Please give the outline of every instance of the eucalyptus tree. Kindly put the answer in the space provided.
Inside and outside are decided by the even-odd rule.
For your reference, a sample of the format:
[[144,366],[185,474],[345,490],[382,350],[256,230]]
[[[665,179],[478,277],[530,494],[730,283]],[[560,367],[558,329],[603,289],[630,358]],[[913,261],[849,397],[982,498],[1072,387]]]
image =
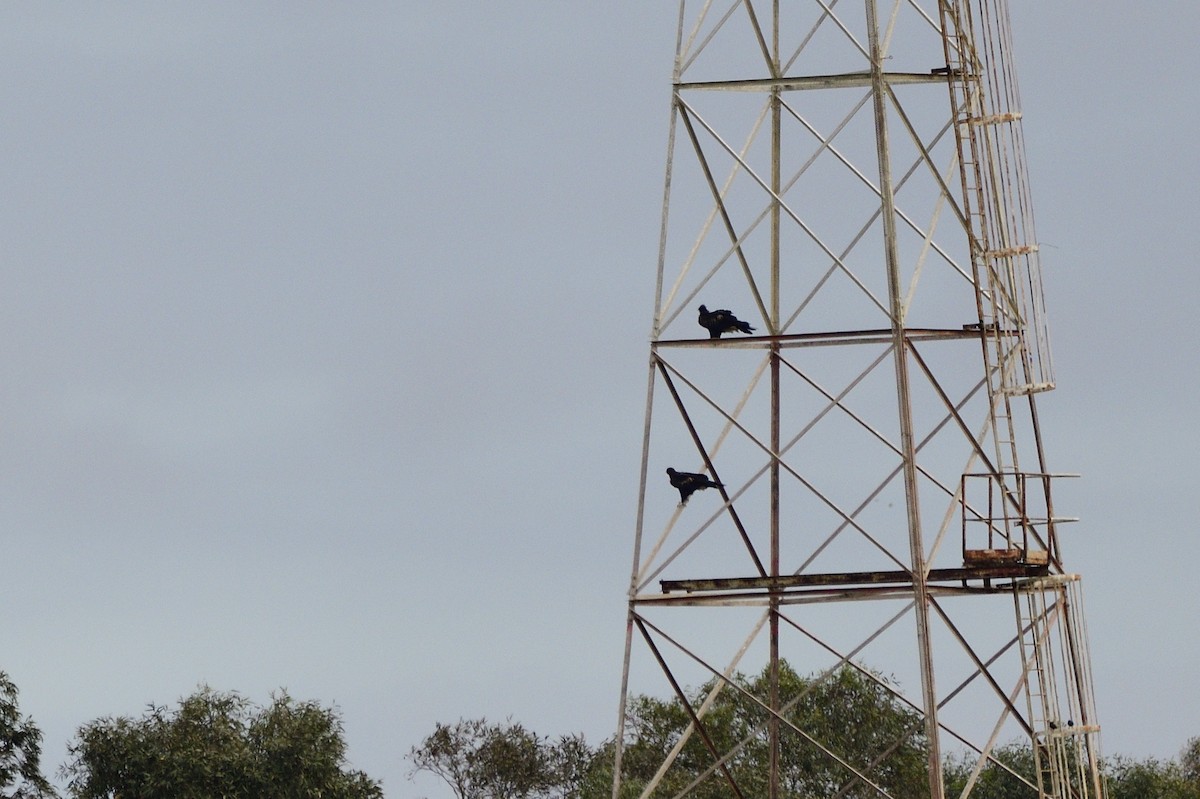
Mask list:
[[380,784],[362,772],[348,769],[343,725],[337,711],[313,701],[298,701],[283,693],[274,696],[268,706],[258,706],[238,694],[202,688],[173,708],[151,705],[142,717],[104,717],[82,726],[68,748],[72,759],[62,770],[75,799],[110,799],[116,797],[159,799],[383,799]]
[[17,687],[5,672],[0,672],[0,794],[11,799],[49,799],[58,795],[42,773],[40,763],[42,734],[31,718],[20,713]]

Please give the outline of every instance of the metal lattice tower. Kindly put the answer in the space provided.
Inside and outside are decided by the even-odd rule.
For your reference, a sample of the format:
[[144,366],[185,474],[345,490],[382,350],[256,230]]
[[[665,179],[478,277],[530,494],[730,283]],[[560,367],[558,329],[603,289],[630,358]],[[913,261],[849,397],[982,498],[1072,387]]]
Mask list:
[[[1051,490],[1062,476],[1048,470],[1034,400],[1054,386],[1005,0],[681,0],[673,99],[620,717],[614,797],[679,795],[782,796],[780,753],[798,747],[836,764],[828,796],[884,796],[888,751],[864,763],[798,725],[777,688],[781,662],[821,680],[854,668],[920,721],[930,798],[945,797],[943,758],[952,753],[971,765],[966,797],[985,768],[1016,773],[992,756],[999,745],[1024,741],[1033,753],[1035,777],[1021,778],[1031,797],[1103,797],[1080,581],[1064,567]],[[742,691],[733,675],[759,671],[770,678],[758,735],[769,742],[769,773],[750,786],[730,766],[743,742],[723,743],[707,732],[706,715],[718,693]],[[674,696],[692,723],[652,776],[628,785],[620,777],[632,695]],[[757,330],[711,340],[695,320],[701,303],[731,310]],[[662,471],[666,467],[706,474],[721,484],[681,505]],[[710,762],[680,788],[664,789],[689,739],[701,740]],[[712,686],[706,698],[688,694],[699,685]]]

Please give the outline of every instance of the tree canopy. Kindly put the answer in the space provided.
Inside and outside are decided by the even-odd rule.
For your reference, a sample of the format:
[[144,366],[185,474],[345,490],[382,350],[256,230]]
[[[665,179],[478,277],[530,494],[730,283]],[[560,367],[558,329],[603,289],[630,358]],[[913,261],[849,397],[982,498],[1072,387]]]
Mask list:
[[[919,713],[896,697],[885,679],[869,671],[849,665],[829,675],[803,677],[782,662],[778,681],[785,719],[780,760],[781,797],[879,797],[851,768],[897,798],[928,796],[927,748]],[[460,799],[611,799],[615,742],[612,738],[591,750],[580,736],[565,736],[554,743],[514,723],[493,724],[483,719],[441,725],[408,755],[417,770],[441,777]],[[628,701],[620,799],[635,799],[656,780],[652,796],[686,795],[692,799],[727,799],[734,794],[705,741],[689,731],[692,715],[681,703],[639,694]],[[751,678],[738,676],[716,696],[704,714],[705,733],[724,761],[743,796],[764,797],[770,755],[762,701],[767,695],[770,677],[766,671]],[[1200,739],[1192,738],[1176,760],[1134,759],[1117,755],[1101,762],[1107,799],[1200,799]],[[971,787],[971,799],[1038,799],[1034,752],[1026,740],[998,745],[991,754],[1007,768],[987,762]],[[978,760],[974,753],[948,755],[942,763],[947,796],[960,796]],[[697,711],[715,684],[710,682],[688,693],[692,709]],[[818,743],[841,759],[841,764],[817,747]],[[670,751],[680,750],[664,769]]]
[[276,695],[268,706],[259,707],[239,695],[202,688],[173,709],[151,705],[142,718],[105,717],[81,727],[68,749],[72,760],[63,768],[72,796],[82,799],[108,799],[120,796],[141,799],[339,799],[382,799],[381,785],[363,773],[346,769],[343,729],[338,712],[312,701],[296,701],[285,693]]
[[[784,731],[780,767],[784,796],[823,796],[847,787],[842,796],[851,799],[878,795],[855,775],[856,770],[897,797],[927,794],[926,747],[918,713],[899,702],[880,677],[848,666],[822,679],[802,677],[784,663],[778,679],[788,725]],[[593,750],[577,735],[549,741],[512,722],[496,725],[480,719],[436,726],[434,732],[408,754],[415,771],[431,772],[447,783],[459,799],[609,799],[612,791],[615,742],[610,740]],[[692,716],[682,704],[643,695],[631,698],[622,763],[622,797],[636,797],[651,783],[677,743],[681,750],[658,780],[655,796],[672,796],[685,790],[698,799],[730,797],[729,782],[702,737],[688,732]],[[753,678],[735,677],[742,690],[729,687],[719,692],[704,716],[705,734],[719,753],[730,753],[725,765],[744,796],[765,796],[769,744],[761,700],[767,696],[769,676],[765,671]],[[714,686],[711,682],[694,691],[694,709]],[[816,742],[841,757],[841,764],[825,755]]]
[[[925,737],[919,714],[896,698],[882,677],[848,665],[825,677],[803,677],[784,662],[780,664],[779,691],[785,724],[781,725],[780,782],[781,796],[820,796],[838,794],[849,799],[879,795],[862,780],[863,776],[896,796],[916,796],[928,792]],[[701,735],[687,735],[692,716],[681,704],[644,696],[634,697],[627,712],[629,724],[622,761],[622,795],[637,796],[652,781],[673,747],[687,736],[677,757],[660,779],[656,795],[671,796],[690,788],[690,797],[729,797],[731,778],[744,796],[765,796],[768,777],[769,741],[765,703],[769,688],[769,674],[766,670],[752,678],[734,677],[743,690],[726,687],[718,693],[704,716],[705,734],[724,759],[725,776]],[[712,681],[700,687],[691,703],[696,710],[715,685]],[[606,778],[611,782],[611,755],[599,760],[591,779],[595,780],[605,769],[599,763],[608,763]]]
[[5,797],[13,799],[47,799],[58,795],[42,774],[40,762],[42,734],[31,718],[22,716],[19,708],[17,688],[5,672],[0,672],[0,789]]
[[1200,799],[1200,782],[1189,778],[1185,770],[1178,761],[1170,760],[1165,761],[1152,757],[1141,761],[1123,756],[1118,756],[1108,760],[1104,767],[1108,789],[1108,799]]
[[[1017,776],[991,762],[983,766],[970,794],[973,799],[1038,799],[1038,792],[1036,788],[1037,782],[1036,768],[1032,748],[1028,743],[1012,743],[999,746],[992,752],[992,757],[1009,767]],[[948,756],[944,765],[944,776],[947,796],[960,796],[977,761],[977,756],[973,755]]]
[[554,741],[531,732],[518,723],[495,724],[479,720],[461,720],[454,724],[437,724],[434,731],[418,746],[413,747],[408,756],[414,772],[428,772],[442,779],[460,799],[566,799],[577,795],[593,755],[582,736],[570,735]]
[[[72,799],[383,799],[380,783],[347,766],[343,727],[337,710],[281,693],[261,707],[238,695],[203,687],[173,708],[151,705],[142,717],[104,717],[81,727],[69,747],[70,761],[60,770]],[[851,665],[828,675],[803,677],[781,662],[778,683],[784,721],[780,757],[781,797],[877,797],[867,779],[895,797],[927,796],[927,748],[919,713],[895,697],[885,678]],[[714,693],[715,680],[689,692],[689,706],[645,695],[630,697],[622,763],[621,799],[636,797],[653,784],[655,797],[685,794],[696,799],[729,797],[731,778],[743,796],[764,796],[770,754],[764,706],[771,679],[766,670],[750,679],[737,674],[730,685]],[[480,719],[441,725],[408,755],[414,770],[442,778],[459,799],[609,799],[612,789],[615,740],[591,748],[581,735],[543,737],[512,721],[496,724]],[[1101,762],[1107,799],[1200,799],[1200,737],[1194,737],[1175,759],[1110,757]],[[0,796],[4,799],[59,799],[41,772],[41,732],[19,711],[16,686],[0,671]],[[1036,799],[1034,755],[1027,741],[998,745],[992,756],[1006,765],[986,764],[971,789],[971,799]],[[976,763],[974,755],[950,756],[943,763],[948,797],[960,795]],[[712,695],[703,715],[704,736],[691,729],[693,714]]]
[[[1191,769],[1192,758],[1200,755],[1200,738],[1194,738],[1183,751],[1178,761],[1155,758],[1137,759],[1119,755],[1105,759],[1101,764],[1101,771],[1106,787],[1106,799],[1200,799],[1200,774]],[[982,769],[970,795],[974,799],[1037,799],[1038,792],[1002,768],[989,764]],[[1030,783],[1037,785],[1033,752],[1029,743],[1014,742],[997,748],[993,755]],[[947,795],[959,795],[974,764],[974,758],[950,758],[945,767]]]
[[1183,778],[1200,787],[1200,736],[1190,739],[1181,752],[1179,760]]

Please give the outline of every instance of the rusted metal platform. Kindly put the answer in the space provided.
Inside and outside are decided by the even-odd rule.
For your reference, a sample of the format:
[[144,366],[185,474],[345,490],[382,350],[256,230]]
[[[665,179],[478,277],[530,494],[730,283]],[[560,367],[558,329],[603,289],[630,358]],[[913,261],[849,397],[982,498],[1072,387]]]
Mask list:
[[[776,592],[794,589],[855,586],[912,584],[913,576],[910,571],[896,570],[784,575],[773,577],[717,578],[704,579],[662,580],[660,584],[663,594],[737,591],[753,591]],[[1048,566],[1043,553],[1028,553],[1041,556],[1041,563],[1020,562],[1016,560],[1008,562],[988,562],[969,564],[959,568],[931,569],[927,578],[928,584],[984,582],[1001,579],[1018,579],[1048,575]]]
[[964,550],[964,567],[980,567],[1016,564],[1027,566],[1043,567],[1048,565],[1049,561],[1048,551],[1042,550],[1023,550],[1019,548],[1002,549]]

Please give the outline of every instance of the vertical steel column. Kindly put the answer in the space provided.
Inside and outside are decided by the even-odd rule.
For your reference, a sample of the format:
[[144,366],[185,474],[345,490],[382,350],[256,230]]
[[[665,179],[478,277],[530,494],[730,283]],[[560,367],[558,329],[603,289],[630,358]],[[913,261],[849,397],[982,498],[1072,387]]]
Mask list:
[[[771,188],[772,192],[770,258],[771,278],[769,327],[772,335],[780,334],[780,293],[781,211],[779,198],[781,190],[781,134],[782,105],[779,87],[771,91]],[[771,392],[771,415],[770,444],[772,457],[770,475],[770,575],[774,578],[780,575],[780,472],[779,455],[781,438],[780,417],[780,344],[776,339],[771,345],[770,368]],[[777,590],[771,590],[769,601],[770,643],[770,673],[769,774],[768,799],[779,799],[780,733],[779,658],[780,596]],[[773,78],[781,78],[779,42],[779,0],[773,0],[771,72]]]
[[881,198],[884,245],[891,313],[893,347],[896,375],[900,433],[914,597],[925,728],[928,745],[928,774],[931,799],[944,799],[937,704],[929,626],[929,596],[927,582],[928,573],[922,537],[908,367],[908,352],[895,221],[896,215],[887,125],[887,105],[889,89],[884,73],[884,53],[881,41],[875,0],[866,0],[867,26],[871,65],[872,92]]

